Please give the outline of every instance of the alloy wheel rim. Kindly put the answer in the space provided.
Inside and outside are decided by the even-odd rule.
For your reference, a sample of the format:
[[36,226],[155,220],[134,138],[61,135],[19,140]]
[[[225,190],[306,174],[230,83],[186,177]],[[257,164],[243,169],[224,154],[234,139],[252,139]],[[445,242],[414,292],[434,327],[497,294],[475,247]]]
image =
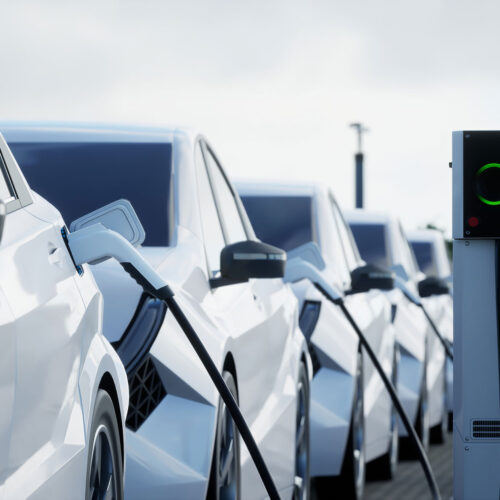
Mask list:
[[[421,432],[422,438],[422,442],[424,449],[428,449],[429,444],[430,440],[430,432],[429,417],[430,419],[428,408],[428,401],[426,387],[425,385],[424,394],[422,399],[421,408],[421,423],[422,427]],[[426,381],[423,382],[426,384]]]
[[234,423],[225,405],[221,408],[220,427],[220,438],[219,461],[218,475],[219,493],[220,500],[233,500],[237,499],[237,465],[235,433],[235,428]]
[[90,500],[114,500],[117,496],[117,491],[116,478],[110,437],[107,428],[102,424],[97,430],[94,440],[92,451],[92,456],[89,479],[89,496]]
[[[394,404],[392,404],[391,413],[391,441],[390,460],[391,474],[395,475],[397,467],[398,458],[399,452],[399,434],[397,412]],[[395,358],[393,365],[393,375],[392,380],[394,387],[397,387],[397,380],[398,356],[396,353]]]
[[298,388],[298,404],[296,420],[296,433],[295,448],[296,452],[295,467],[294,490],[294,500],[307,500],[309,496],[307,489],[307,466],[308,454],[307,431],[307,417],[306,413],[307,405],[306,395],[304,385],[300,381]]
[[363,484],[365,464],[364,445],[364,431],[363,398],[363,387],[361,370],[359,370],[357,380],[357,394],[353,426],[353,442],[354,466],[356,490],[358,493],[359,498],[363,489]]
[[398,460],[399,444],[399,437],[397,419],[396,411],[394,405],[393,405],[391,413],[391,443],[390,458],[391,474],[393,475],[395,474]]

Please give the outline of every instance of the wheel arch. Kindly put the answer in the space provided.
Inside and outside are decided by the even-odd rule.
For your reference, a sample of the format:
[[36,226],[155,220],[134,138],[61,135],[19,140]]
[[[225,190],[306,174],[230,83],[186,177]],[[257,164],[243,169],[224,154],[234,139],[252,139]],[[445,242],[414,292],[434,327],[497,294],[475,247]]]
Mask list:
[[229,371],[234,378],[235,379],[236,387],[237,391],[239,391],[238,384],[238,380],[236,366],[234,359],[234,358],[231,352],[228,352],[226,355],[223,366],[223,370],[221,371]]
[[107,392],[111,398],[113,403],[119,425],[120,440],[121,450],[122,462],[124,465],[125,459],[124,441],[124,437],[123,426],[121,425],[122,419],[120,405],[118,397],[118,393],[112,376],[107,370],[101,378],[98,388],[103,390]]

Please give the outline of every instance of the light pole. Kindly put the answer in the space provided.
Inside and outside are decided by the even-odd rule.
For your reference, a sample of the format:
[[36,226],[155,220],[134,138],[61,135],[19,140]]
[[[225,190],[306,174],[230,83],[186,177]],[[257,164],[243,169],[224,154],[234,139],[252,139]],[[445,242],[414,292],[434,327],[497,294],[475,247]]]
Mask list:
[[358,150],[355,156],[355,204],[356,208],[363,208],[363,198],[364,192],[363,187],[363,162],[364,158],[362,150],[362,137],[363,133],[367,132],[368,128],[364,127],[361,123],[357,122],[355,123],[351,123],[350,126],[356,130],[358,139]]

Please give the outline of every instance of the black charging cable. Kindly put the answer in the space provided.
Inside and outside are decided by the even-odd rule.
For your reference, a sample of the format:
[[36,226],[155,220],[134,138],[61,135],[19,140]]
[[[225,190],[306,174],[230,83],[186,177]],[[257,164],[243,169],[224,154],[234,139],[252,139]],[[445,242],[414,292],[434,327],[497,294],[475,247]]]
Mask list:
[[316,288],[329,300],[340,307],[342,311],[358,336],[362,346],[366,351],[380,376],[403,423],[417,451],[418,458],[421,464],[434,500],[441,500],[438,484],[437,483],[429,461],[421,442],[412,424],[397,395],[396,389],[386,374],[377,357],[363,333],[346,307],[342,298],[334,298],[330,296],[328,292],[319,285],[315,284]]
[[280,500],[280,496],[268,469],[248,426],[233,396],[228,388],[206,349],[187,318],[179,306],[170,287],[167,286],[157,290],[148,286],[148,291],[161,300],[165,302],[202,362],[230,413],[233,420],[240,434],[244,441],[262,480],[266,490],[271,500]]

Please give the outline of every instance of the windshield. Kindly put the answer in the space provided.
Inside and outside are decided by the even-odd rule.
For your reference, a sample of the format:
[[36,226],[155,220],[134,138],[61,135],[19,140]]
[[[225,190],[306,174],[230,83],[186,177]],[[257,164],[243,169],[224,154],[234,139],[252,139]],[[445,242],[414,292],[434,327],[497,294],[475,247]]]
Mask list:
[[419,266],[420,270],[425,274],[429,276],[437,276],[438,274],[434,258],[433,251],[433,245],[429,242],[423,242],[415,241],[410,243],[411,244]]
[[262,241],[289,251],[301,245],[312,241],[312,198],[307,196],[280,196],[242,195],[241,199],[257,236]]
[[389,259],[386,241],[385,226],[382,224],[373,224],[351,223],[350,226],[360,253],[363,260],[368,263],[377,265],[386,268],[390,268],[390,264]]
[[68,225],[77,218],[118,199],[124,198],[131,202],[143,225],[146,233],[145,246],[168,246],[168,215],[171,169],[172,145],[168,143],[71,143],[65,142],[17,143],[13,142],[10,146],[31,188],[45,198],[59,210]]

